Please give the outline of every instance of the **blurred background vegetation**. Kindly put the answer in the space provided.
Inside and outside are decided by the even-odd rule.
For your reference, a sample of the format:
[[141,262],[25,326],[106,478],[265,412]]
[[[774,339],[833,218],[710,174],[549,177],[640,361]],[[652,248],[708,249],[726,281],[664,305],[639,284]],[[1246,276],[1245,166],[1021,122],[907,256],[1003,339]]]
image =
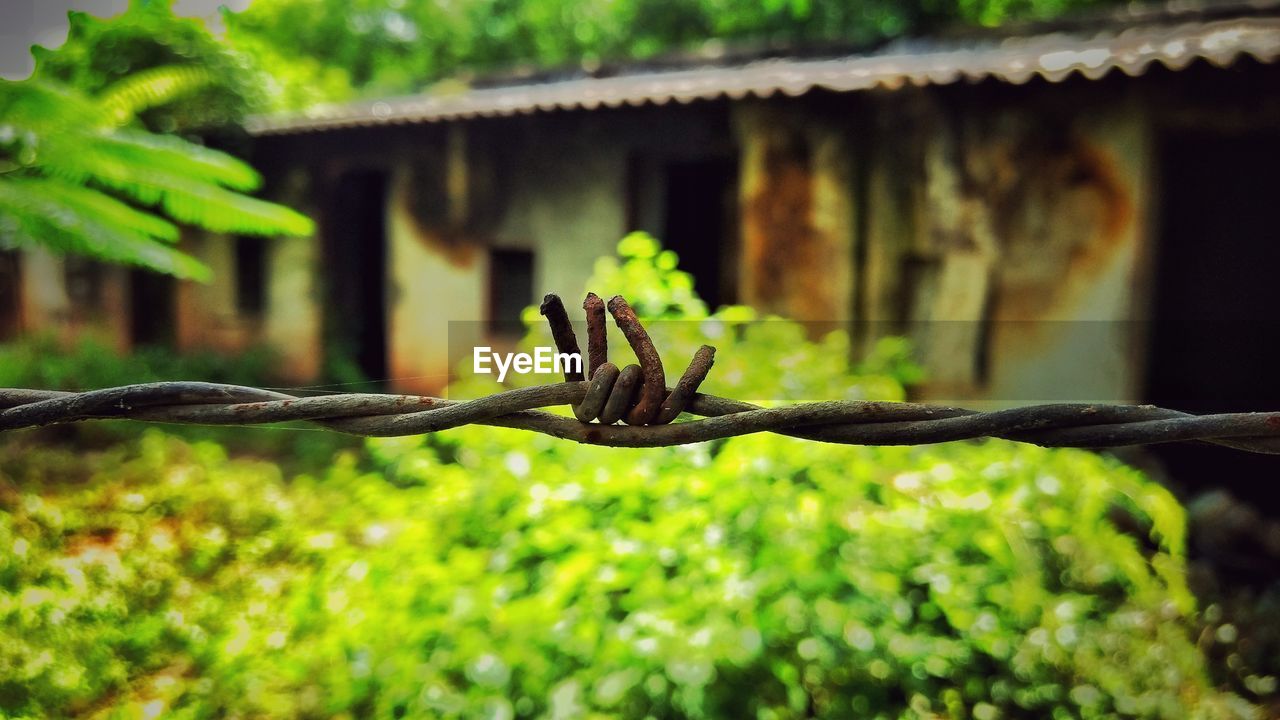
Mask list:
[[900,35],[929,32],[961,24],[993,26],[1015,20],[1046,19],[1071,9],[1118,3],[1114,0],[868,0],[860,2],[827,2],[811,0],[484,0],[450,3],[409,2],[402,0],[272,0],[252,3],[245,12],[225,14],[228,43],[251,58],[270,75],[271,101],[277,107],[295,108],[319,101],[345,100],[361,94],[404,93],[446,79],[463,80],[482,72],[529,72],[561,66],[650,59],[665,53],[717,53],[729,46],[740,48],[863,48]]
[[[0,446],[0,542],[4,542],[0,701],[9,716],[322,717],[1255,717],[1248,696],[1272,693],[1274,680],[1211,668],[1204,650],[1236,643],[1238,629],[1205,622],[1187,585],[1184,511],[1165,489],[1116,461],[1090,453],[987,442],[920,448],[844,448],[763,435],[654,451],[593,448],[492,428],[466,428],[426,437],[385,439],[313,454],[315,464],[286,475],[265,448],[254,458],[232,439],[131,430],[116,443],[55,443],[28,432]],[[844,335],[806,342],[801,326],[780,320],[733,331],[751,315],[739,307],[708,314],[669,254],[640,235],[623,242],[620,260],[603,259],[590,286],[625,278],[639,305],[724,330],[723,348],[735,365],[715,369],[719,392],[802,397],[815,390],[899,400],[914,369],[893,346],[859,368],[832,368]],[[778,364],[790,367],[794,383],[778,384]]]
[[[294,428],[242,430],[104,424],[7,434],[0,443],[0,712],[8,717],[656,717],[1245,718],[1276,708],[1275,638],[1251,636],[1189,590],[1184,508],[1161,486],[1108,456],[987,441],[918,448],[839,448],[766,435],[649,451],[585,448],[489,427],[369,442]],[[261,234],[308,234],[309,219],[249,195],[261,182],[252,167],[204,143],[233,136],[245,114],[472,81],[473,74],[654,58],[665,52],[716,52],[722,43],[866,45],[959,21],[983,25],[1050,16],[1086,2],[1063,0],[860,2],[689,0],[256,1],[243,13],[226,13],[221,36],[159,2],[134,1],[123,15],[107,19],[72,13],[66,45],[37,51],[33,78],[0,86],[0,247],[42,246],[199,279],[210,271],[174,248],[178,224]],[[625,290],[643,316],[687,320],[700,337],[669,337],[658,345],[679,359],[710,334],[723,352],[707,388],[737,397],[902,399],[919,374],[903,341],[888,341],[854,366],[841,332],[814,341],[785,319],[754,325],[746,308],[706,308],[672,254],[638,234],[600,261],[587,289]],[[149,351],[125,359],[90,341],[71,349],[39,337],[0,347],[0,387],[81,388],[190,377],[272,386],[272,356],[265,347],[232,359]],[[542,336],[535,311],[526,344]]]

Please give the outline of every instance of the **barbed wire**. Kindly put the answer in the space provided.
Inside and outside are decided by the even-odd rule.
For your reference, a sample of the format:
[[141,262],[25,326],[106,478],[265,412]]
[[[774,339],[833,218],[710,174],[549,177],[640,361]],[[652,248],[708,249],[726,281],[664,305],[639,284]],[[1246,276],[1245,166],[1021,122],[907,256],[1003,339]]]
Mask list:
[[[111,419],[215,425],[254,425],[302,420],[334,431],[365,436],[398,436],[430,433],[472,424],[515,428],[587,444],[620,447],[672,446],[765,432],[823,442],[864,445],[916,445],[990,437],[1054,447],[1101,448],[1197,440],[1257,453],[1280,454],[1280,411],[1197,415],[1146,405],[1055,403],[984,412],[955,407],[905,402],[857,401],[818,401],[772,408],[696,392],[713,365],[714,347],[702,346],[674,388],[668,388],[657,349],[625,300],[618,295],[607,303],[590,293],[585,302],[589,346],[586,374],[567,370],[565,382],[504,391],[467,402],[417,395],[353,393],[308,397],[246,386],[188,381],[147,383],[83,392],[0,388],[0,432],[77,421]],[[549,294],[542,305],[559,352],[579,353],[577,342],[560,298]],[[640,362],[620,370],[606,359],[605,310],[614,317]],[[570,405],[575,418],[561,416],[540,408]],[[685,411],[702,419],[671,422]]]

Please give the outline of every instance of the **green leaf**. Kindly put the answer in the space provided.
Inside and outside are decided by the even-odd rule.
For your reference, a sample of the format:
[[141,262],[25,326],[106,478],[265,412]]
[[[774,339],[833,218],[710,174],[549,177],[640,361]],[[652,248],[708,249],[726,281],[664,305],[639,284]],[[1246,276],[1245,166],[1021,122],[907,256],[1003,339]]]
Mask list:
[[209,268],[195,259],[169,246],[141,228],[167,235],[170,231],[161,228],[158,217],[153,223],[142,219],[145,215],[104,195],[57,180],[34,178],[14,178],[0,181],[0,238],[3,244],[16,247],[42,245],[56,251],[87,255],[110,261],[137,265],[182,278],[206,282],[212,277]]
[[[242,194],[261,185],[261,176],[248,164],[230,155],[180,138],[117,125],[126,115],[194,88],[200,83],[199,73],[180,67],[162,67],[116,84],[98,104],[66,88],[40,81],[0,84],[0,166],[7,170],[0,178],[0,205],[7,245],[44,245],[56,250],[145,266],[182,277],[208,279],[209,268],[165,245],[178,239],[177,221],[217,232],[266,235],[310,235],[314,230],[312,220],[290,208]],[[166,219],[125,202],[155,207]]]

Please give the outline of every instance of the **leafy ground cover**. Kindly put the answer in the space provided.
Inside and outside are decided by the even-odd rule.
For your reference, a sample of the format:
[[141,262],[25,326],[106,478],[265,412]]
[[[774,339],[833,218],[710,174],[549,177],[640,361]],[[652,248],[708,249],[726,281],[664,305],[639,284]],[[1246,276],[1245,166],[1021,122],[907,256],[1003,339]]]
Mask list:
[[[733,439],[714,448],[638,451],[581,448],[490,429],[466,429],[431,443],[418,439],[377,441],[371,470],[363,470],[355,453],[343,453],[322,476],[283,477],[271,462],[229,459],[217,443],[184,441],[150,430],[138,441],[88,458],[68,449],[5,456],[0,519],[0,705],[9,715],[35,717],[165,709],[177,717],[357,716],[626,717],[1003,717],[1246,717],[1244,701],[1213,690],[1190,632],[1194,604],[1182,576],[1182,514],[1172,497],[1134,472],[1091,454],[988,443],[921,449],[820,448],[785,438]],[[1120,512],[1149,529],[1144,539],[1121,532],[1112,518]]]

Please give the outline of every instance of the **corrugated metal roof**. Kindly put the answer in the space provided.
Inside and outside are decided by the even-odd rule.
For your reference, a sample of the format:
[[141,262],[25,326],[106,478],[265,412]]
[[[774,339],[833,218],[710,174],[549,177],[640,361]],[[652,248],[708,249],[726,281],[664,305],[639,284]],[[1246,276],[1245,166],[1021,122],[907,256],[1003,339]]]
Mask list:
[[257,135],[285,134],[351,127],[430,122],[559,110],[608,108],[723,98],[769,97],[780,93],[796,97],[817,88],[840,92],[919,85],[939,85],[992,78],[1019,85],[1037,77],[1056,83],[1076,73],[1093,80],[1116,70],[1135,77],[1157,62],[1176,71],[1199,59],[1225,67],[1245,54],[1268,64],[1280,57],[1280,17],[1242,17],[1171,25],[1148,25],[1113,29],[1088,35],[1059,33],[1010,38],[898,43],[875,54],[821,60],[773,59],[725,67],[713,67],[478,89],[452,94],[423,95],[318,108],[299,114],[259,116],[249,120],[249,131]]

